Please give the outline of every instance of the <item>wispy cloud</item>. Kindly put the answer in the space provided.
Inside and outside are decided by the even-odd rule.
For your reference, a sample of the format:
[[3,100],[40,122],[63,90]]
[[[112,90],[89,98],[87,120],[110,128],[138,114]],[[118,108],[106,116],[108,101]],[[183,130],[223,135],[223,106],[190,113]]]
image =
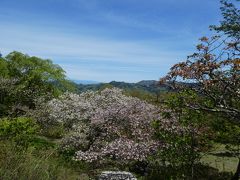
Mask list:
[[[131,81],[137,81],[143,79],[157,79],[168,71],[172,64],[182,60],[193,51],[197,38],[204,27],[196,27],[197,22],[192,22],[191,18],[185,17],[186,22],[181,21],[182,19],[178,17],[173,17],[176,12],[171,15],[166,15],[167,10],[177,10],[179,4],[176,0],[166,1],[161,1],[154,0],[151,2],[142,0],[138,1],[134,0],[130,1],[125,0],[121,1],[104,0],[100,1],[75,0],[71,1],[61,0],[44,0],[40,2],[32,3],[28,0],[23,0],[22,4],[15,3],[16,0],[10,1],[3,0],[0,10],[0,50],[5,54],[15,50],[33,55],[51,59],[56,63],[60,64],[66,71],[70,79],[84,79],[102,81],[118,80]],[[184,10],[184,6],[180,6],[179,13]],[[190,6],[187,2],[184,0],[185,5]],[[203,17],[198,16],[199,20]]]
[[41,55],[47,57],[69,57],[77,60],[77,58],[90,59],[94,59],[111,61],[130,62],[136,62],[137,59],[140,64],[150,63],[154,63],[160,59],[165,59],[169,60],[174,57],[180,55],[184,54],[186,52],[177,52],[176,49],[170,50],[164,47],[168,42],[153,43],[145,41],[122,41],[118,39],[112,39],[93,37],[88,37],[84,35],[69,35],[65,33],[55,33],[48,30],[46,31],[33,28],[22,28],[18,26],[12,25],[8,25],[7,28],[2,28],[0,36],[1,37],[0,46],[8,51],[17,50],[22,50],[31,54]]

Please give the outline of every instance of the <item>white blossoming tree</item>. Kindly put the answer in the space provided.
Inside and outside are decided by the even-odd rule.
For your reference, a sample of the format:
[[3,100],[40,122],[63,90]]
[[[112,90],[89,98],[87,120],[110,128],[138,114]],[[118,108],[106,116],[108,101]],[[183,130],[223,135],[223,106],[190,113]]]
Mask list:
[[153,139],[153,134],[154,132],[151,125],[154,120],[160,119],[159,108],[146,102],[133,97],[129,97],[123,94],[122,90],[115,88],[95,92],[89,91],[79,95],[75,94],[67,93],[63,95],[58,99],[54,99],[48,103],[47,107],[50,113],[48,118],[53,122],[63,124],[68,131],[67,135],[63,138],[61,150],[66,151],[73,150],[75,154],[73,159],[77,160],[91,162],[101,162],[105,160],[116,160],[119,162],[126,163],[132,160],[139,161],[144,161],[148,156],[156,151],[159,143]]

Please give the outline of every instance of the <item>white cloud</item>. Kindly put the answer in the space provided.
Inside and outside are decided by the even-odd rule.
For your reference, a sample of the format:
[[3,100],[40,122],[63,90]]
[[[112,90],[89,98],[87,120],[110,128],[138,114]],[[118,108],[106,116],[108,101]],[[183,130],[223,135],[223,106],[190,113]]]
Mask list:
[[[69,33],[59,31],[57,32],[37,27],[27,27],[17,24],[10,24],[0,27],[0,44],[1,50],[5,54],[15,50],[31,55],[39,56],[43,58],[50,58],[56,63],[60,63],[66,71],[70,79],[84,79],[102,81],[118,80],[133,81],[137,81],[143,79],[158,79],[159,75],[158,72],[164,73],[176,62],[182,59],[188,53],[184,52],[171,50],[163,47],[171,42],[161,42],[157,43],[149,41],[141,41],[137,40],[133,41],[125,41],[118,39],[102,37],[96,37],[77,34],[67,34]],[[85,64],[82,63],[84,59]],[[65,64],[71,64],[68,66]],[[93,68],[95,64],[96,68]]]
[[5,51],[19,50],[30,54],[31,55],[40,55],[46,57],[67,57],[75,59],[79,58],[86,59],[105,60],[109,61],[128,62],[137,62],[141,64],[150,64],[159,63],[159,60],[164,61],[175,61],[175,58],[184,54],[186,52],[179,52],[168,50],[160,46],[165,44],[165,42],[159,43],[159,46],[148,44],[144,41],[145,42],[137,41],[122,41],[118,39],[106,39],[102,38],[90,37],[78,35],[69,35],[65,33],[61,33],[47,32],[36,29],[22,28],[22,27],[11,25],[13,27],[1,28],[0,33],[0,47],[4,47]]

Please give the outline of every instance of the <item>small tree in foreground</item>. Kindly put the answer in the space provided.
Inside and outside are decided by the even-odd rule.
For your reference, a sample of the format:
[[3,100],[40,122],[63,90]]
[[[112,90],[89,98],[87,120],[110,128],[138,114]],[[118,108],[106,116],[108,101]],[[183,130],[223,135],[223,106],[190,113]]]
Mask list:
[[166,110],[161,113],[165,120],[159,121],[155,121],[154,125],[156,133],[156,135],[161,141],[164,145],[159,149],[158,155],[162,160],[161,166],[165,167],[165,169],[169,169],[172,173],[169,173],[172,178],[186,178],[191,177],[192,179],[196,178],[195,167],[197,165],[199,165],[201,157],[203,153],[208,151],[210,147],[210,142],[208,139],[210,134],[210,130],[207,126],[205,119],[205,115],[199,111],[195,111],[185,107],[182,103],[183,99],[194,99],[197,97],[196,94],[190,91],[186,91],[179,94],[173,94],[169,96],[165,107]]

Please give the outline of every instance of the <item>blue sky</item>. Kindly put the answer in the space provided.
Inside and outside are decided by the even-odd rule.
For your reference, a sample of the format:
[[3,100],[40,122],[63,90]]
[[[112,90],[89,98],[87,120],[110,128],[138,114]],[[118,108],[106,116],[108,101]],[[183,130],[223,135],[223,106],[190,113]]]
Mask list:
[[184,60],[186,56],[194,52],[194,46],[197,44],[200,37],[211,33],[208,29],[209,25],[218,23],[221,18],[219,7],[220,5],[218,0],[38,0],[0,0],[0,50],[4,56],[14,50],[23,52],[32,56],[37,56],[50,59],[64,68],[69,78],[75,80],[92,80],[102,82],[108,82],[114,80],[118,81],[135,82],[142,80],[153,79],[157,80],[165,74],[173,64]]

